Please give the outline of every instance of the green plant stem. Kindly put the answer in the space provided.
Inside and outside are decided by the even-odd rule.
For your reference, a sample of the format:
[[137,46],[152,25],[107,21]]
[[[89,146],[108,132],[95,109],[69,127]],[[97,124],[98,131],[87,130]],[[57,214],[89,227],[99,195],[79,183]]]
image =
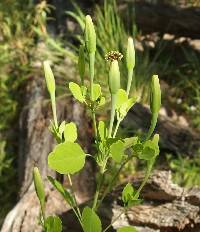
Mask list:
[[153,133],[157,123],[158,114],[153,114],[151,120],[151,124],[146,136],[145,140],[148,140],[151,136]]
[[112,137],[112,132],[113,126],[115,115],[116,100],[116,96],[118,96],[116,94],[112,94],[111,97],[111,112],[110,121],[109,130],[108,137]]
[[126,164],[128,162],[135,156],[133,155],[129,157],[124,161],[116,172],[109,184],[105,190],[97,206],[97,209],[101,203],[102,203],[104,199],[110,191],[110,190],[117,178],[123,168]]
[[79,209],[75,194],[73,187],[73,186],[70,174],[67,175],[71,189],[73,196],[75,204],[76,210],[74,209],[77,214],[76,216],[77,216],[80,222],[81,222],[81,216],[82,218],[81,214],[80,209]]
[[56,106],[55,95],[53,95],[52,97],[51,95],[51,100],[52,108],[53,116],[55,127],[58,128],[58,123],[56,111]]
[[95,134],[96,139],[98,134],[97,133],[97,125],[95,112],[96,111],[92,110],[92,116],[94,129],[95,133]]
[[130,91],[132,82],[133,74],[133,69],[129,69],[128,72],[128,78],[127,89],[126,93],[127,91],[127,96],[129,96]]
[[126,208],[124,208],[120,214],[119,212],[119,214],[116,218],[112,220],[111,224],[110,224],[102,231],[105,232],[119,219],[125,212],[126,214]]
[[45,206],[44,205],[40,203],[41,205],[41,212],[44,226],[45,228],[45,219],[46,221],[45,212]]
[[147,169],[145,173],[145,176],[142,182],[135,195],[135,196],[139,196],[140,193],[143,188],[148,180],[149,176],[150,176],[153,164],[152,162],[147,165]]
[[115,138],[120,124],[122,120],[123,119],[118,119],[115,129],[113,136],[113,138]]
[[100,192],[101,187],[103,182],[104,176],[104,174],[102,174],[99,183],[98,181],[96,192],[94,198],[92,209],[95,211],[96,211],[98,200]]
[[90,98],[92,102],[93,100],[93,90],[94,74],[94,69],[95,57],[95,53],[89,53],[89,63],[90,79]]

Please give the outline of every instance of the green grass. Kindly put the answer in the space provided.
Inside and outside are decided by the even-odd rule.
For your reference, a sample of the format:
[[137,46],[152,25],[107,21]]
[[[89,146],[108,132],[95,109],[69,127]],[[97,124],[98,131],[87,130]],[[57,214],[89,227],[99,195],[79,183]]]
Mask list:
[[180,185],[181,186],[189,188],[196,186],[200,186],[200,181],[199,177],[200,169],[200,152],[192,159],[189,157],[185,157],[179,154],[177,157],[174,157],[174,155],[167,155],[167,158],[170,169],[172,170],[174,182]]

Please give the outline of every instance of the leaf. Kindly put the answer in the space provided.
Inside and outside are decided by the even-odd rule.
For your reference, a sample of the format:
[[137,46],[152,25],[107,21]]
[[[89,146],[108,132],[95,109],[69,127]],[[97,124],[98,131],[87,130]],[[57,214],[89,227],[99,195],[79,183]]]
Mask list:
[[62,223],[59,217],[55,216],[49,216],[45,221],[46,230],[44,231],[51,232],[62,232]]
[[82,220],[83,228],[84,232],[100,232],[102,231],[102,227],[101,222],[98,216],[91,208],[87,207],[85,207],[82,214]]
[[79,85],[73,82],[70,82],[69,84],[69,88],[71,92],[75,99],[77,99],[79,102],[83,103],[85,100],[84,95],[83,97],[81,89]]
[[122,115],[124,118],[132,106],[136,103],[137,98],[135,97],[133,97],[127,100],[127,101],[122,104],[119,110],[121,115]]
[[62,143],[56,146],[54,150],[49,154],[48,159],[48,163],[49,167],[61,174],[73,174],[81,170],[83,167],[85,163],[85,156],[86,156],[79,144],[70,142],[64,142],[66,143]]
[[138,232],[134,227],[130,226],[126,226],[124,227],[123,227],[117,230],[117,232]]
[[100,121],[98,126],[98,130],[101,141],[103,141],[107,136],[107,130],[105,126],[105,123],[102,121]]
[[35,187],[36,193],[41,205],[41,208],[44,209],[45,199],[45,194],[43,182],[39,171],[37,167],[34,167],[33,174],[34,185]]
[[112,158],[116,161],[114,162],[120,163],[123,157],[124,153],[124,143],[120,140],[118,140],[118,141],[112,144],[110,148],[110,152],[112,156]]
[[150,160],[154,159],[159,153],[159,145],[158,147],[159,135],[157,134],[155,135],[154,136],[152,140],[150,140],[146,141],[143,145],[143,149],[141,154],[139,156],[140,159],[147,160],[147,161]]
[[134,192],[135,192],[133,187],[129,182],[124,188],[122,192],[122,199],[125,204],[126,204],[133,198],[134,194]]
[[67,202],[69,205],[73,207],[75,204],[74,200],[70,193],[66,190],[60,182],[55,179],[54,179],[50,176],[48,176],[48,179],[55,188],[63,197]]
[[59,129],[59,134],[62,135],[64,131],[65,125],[65,121],[64,121],[60,124]]
[[128,97],[125,90],[121,89],[119,89],[117,93],[116,106],[116,110],[118,110],[122,105],[124,103],[128,101]]
[[136,143],[137,145],[138,137],[135,136],[135,137],[126,138],[122,141],[124,141],[124,148],[126,149],[131,147],[135,145]]
[[77,137],[77,128],[75,124],[76,123],[70,122],[72,123],[67,123],[65,126],[64,131],[64,135],[65,141],[73,142],[76,141]]
[[101,95],[101,88],[99,84],[94,84],[93,87],[93,96],[92,101],[96,101]]
[[136,154],[138,154],[142,152],[143,148],[143,144],[142,143],[138,141],[138,143],[133,146],[133,149]]
[[122,192],[122,199],[124,203],[127,207],[132,207],[132,206],[140,204],[142,201],[143,200],[137,198],[139,197],[137,193],[133,187],[129,182],[124,188]]

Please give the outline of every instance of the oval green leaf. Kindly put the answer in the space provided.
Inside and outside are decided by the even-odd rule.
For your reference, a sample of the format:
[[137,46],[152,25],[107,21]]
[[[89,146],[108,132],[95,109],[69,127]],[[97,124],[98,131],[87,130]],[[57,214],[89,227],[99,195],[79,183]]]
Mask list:
[[54,150],[49,154],[48,159],[48,163],[49,167],[61,174],[73,174],[81,170],[83,167],[85,163],[85,156],[86,156],[79,144],[70,142],[66,142],[56,146]]
[[117,111],[122,105],[123,104],[128,101],[128,97],[126,91],[122,89],[119,89],[117,93],[116,107]]
[[75,99],[76,99],[80,102],[83,103],[85,100],[83,95],[82,94],[82,93],[81,89],[79,85],[73,82],[70,82],[69,84],[69,88],[71,92]]
[[91,208],[87,207],[85,207],[82,214],[82,218],[83,228],[84,232],[100,232],[102,231],[102,227],[101,222],[98,216]]
[[75,124],[76,123],[70,122],[72,123],[68,123],[65,125],[64,132],[64,137],[65,141],[73,142],[76,141],[77,137],[77,128]]
[[120,163],[124,154],[124,143],[120,140],[116,142],[111,145],[110,150],[110,154],[111,152],[112,158],[116,161],[114,162]]

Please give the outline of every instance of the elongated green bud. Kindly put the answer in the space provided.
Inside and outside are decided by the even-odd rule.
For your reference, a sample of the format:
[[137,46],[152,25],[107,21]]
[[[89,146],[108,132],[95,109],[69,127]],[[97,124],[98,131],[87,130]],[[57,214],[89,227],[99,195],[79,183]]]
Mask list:
[[151,136],[155,128],[157,123],[158,115],[160,109],[161,103],[161,93],[160,86],[159,82],[158,75],[153,75],[151,85],[150,105],[150,107],[152,115],[151,121],[151,125],[147,134],[146,139],[149,139]]
[[109,85],[110,93],[113,94],[117,94],[117,93],[120,88],[120,74],[118,62],[119,61],[115,60],[111,62],[111,64],[109,74]]
[[44,64],[43,62],[45,76],[47,87],[48,90],[50,95],[52,107],[54,122],[56,128],[58,128],[58,124],[57,120],[56,109],[55,92],[55,81],[54,76],[49,63],[48,61],[44,61]]
[[129,69],[127,70],[134,69],[135,65],[135,51],[133,39],[130,37],[128,39],[127,51],[126,53],[126,57],[127,69]]
[[161,102],[161,93],[159,81],[158,75],[153,75],[151,85],[151,93],[150,106],[152,114],[158,114],[159,110],[160,110]]
[[49,63],[48,61],[44,61],[43,63],[45,76],[47,87],[47,88],[49,92],[50,96],[55,96],[55,81],[54,76]]
[[34,167],[33,174],[33,176],[34,184],[37,196],[40,202],[42,210],[44,208],[45,200],[45,193],[43,184],[41,176],[37,167]]
[[87,15],[85,19],[85,42],[86,48],[88,53],[95,53],[96,49],[96,36],[95,29],[93,24],[92,19],[90,15]]
[[82,86],[84,82],[85,66],[85,61],[84,46],[82,45],[80,45],[79,52],[79,56],[78,63],[79,73],[81,80]]

